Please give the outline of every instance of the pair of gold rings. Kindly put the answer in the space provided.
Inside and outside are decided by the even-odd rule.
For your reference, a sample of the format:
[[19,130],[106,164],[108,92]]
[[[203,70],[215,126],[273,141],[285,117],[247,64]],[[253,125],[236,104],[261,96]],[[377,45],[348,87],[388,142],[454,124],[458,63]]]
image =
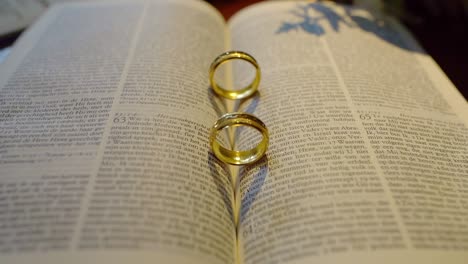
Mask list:
[[[243,165],[252,163],[260,159],[265,153],[268,147],[269,141],[269,134],[266,126],[259,118],[247,113],[236,112],[225,114],[215,122],[211,130],[210,139],[210,145],[216,157],[225,163],[237,165]],[[216,94],[227,99],[242,99],[250,97],[257,91],[261,76],[260,68],[256,60],[250,55],[244,52],[238,51],[230,51],[221,54],[214,60],[210,67],[209,76],[211,86]],[[247,86],[239,90],[228,90],[217,84],[214,78],[217,68],[224,63],[236,59],[240,59],[248,62],[254,66],[256,71],[254,80]],[[262,139],[257,146],[251,149],[242,151],[230,150],[224,147],[218,142],[217,137],[219,132],[225,128],[244,126],[253,127],[262,134]]]

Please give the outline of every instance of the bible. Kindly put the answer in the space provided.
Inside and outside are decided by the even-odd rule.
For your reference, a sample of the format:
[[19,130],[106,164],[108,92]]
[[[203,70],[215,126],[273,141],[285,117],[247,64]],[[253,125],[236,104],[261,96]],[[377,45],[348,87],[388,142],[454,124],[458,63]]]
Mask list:
[[[391,18],[348,6],[310,2],[265,2],[245,8],[226,22],[215,8],[202,1],[122,1],[118,0],[55,5],[20,37],[0,69],[0,263],[256,263],[465,263],[468,255],[468,108],[465,100],[432,60],[401,25]],[[222,113],[234,110],[254,114],[266,124],[270,133],[270,145],[265,157],[254,164],[238,167],[225,165],[214,157],[208,145],[209,129]],[[263,71],[259,91],[253,98],[234,103],[215,98],[209,85],[208,68],[215,57],[226,50],[242,50],[254,56]],[[247,68],[233,63],[217,76],[225,87],[241,87],[251,79],[253,73]],[[255,135],[248,130],[219,138],[240,149],[255,143]]]

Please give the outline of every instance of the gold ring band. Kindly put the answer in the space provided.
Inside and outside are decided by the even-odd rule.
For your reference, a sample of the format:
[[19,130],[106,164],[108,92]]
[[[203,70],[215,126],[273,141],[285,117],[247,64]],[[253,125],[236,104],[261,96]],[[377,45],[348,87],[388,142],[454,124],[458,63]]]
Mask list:
[[[230,99],[241,99],[249,97],[257,91],[261,76],[260,68],[256,60],[250,55],[244,52],[238,51],[228,51],[218,56],[212,63],[210,67],[209,77],[211,86],[216,94],[223,97]],[[215,73],[217,68],[222,64],[228,61],[235,59],[239,59],[244,60],[252,64],[255,68],[256,72],[255,77],[251,84],[246,87],[239,90],[227,90],[217,84],[214,78]]]
[[[254,116],[246,113],[235,112],[233,113],[228,113],[224,115],[216,121],[211,130],[210,139],[210,144],[214,154],[220,160],[228,164],[243,165],[252,163],[260,159],[265,153],[268,147],[269,141],[269,134],[265,125],[261,120]],[[242,151],[229,150],[221,146],[217,140],[217,136],[220,131],[227,127],[234,127],[237,126],[249,126],[259,131],[263,137],[260,143],[255,147],[251,149]]]

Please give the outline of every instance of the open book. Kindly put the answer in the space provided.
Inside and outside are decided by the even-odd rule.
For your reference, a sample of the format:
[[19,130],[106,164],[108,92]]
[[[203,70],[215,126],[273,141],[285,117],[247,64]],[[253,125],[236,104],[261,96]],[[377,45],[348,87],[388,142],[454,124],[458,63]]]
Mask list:
[[[107,2],[61,5],[51,8],[16,44],[0,71],[0,263],[427,263],[465,263],[468,258],[468,110],[466,102],[431,59],[396,21],[353,8],[306,2],[267,2],[244,9],[226,23],[218,12],[206,3],[197,1],[112,1]],[[265,157],[254,165],[234,169],[219,162],[208,148],[209,129],[223,111],[209,87],[208,68],[215,56],[227,50],[241,50],[253,55],[259,63],[263,73],[258,95],[237,106],[238,110],[255,114],[265,122],[270,131],[270,147]],[[250,71],[234,67],[231,74],[227,71],[225,83],[249,81]],[[248,136],[236,141],[238,147],[249,145],[252,138]],[[238,196],[232,188],[232,179],[240,179]]]

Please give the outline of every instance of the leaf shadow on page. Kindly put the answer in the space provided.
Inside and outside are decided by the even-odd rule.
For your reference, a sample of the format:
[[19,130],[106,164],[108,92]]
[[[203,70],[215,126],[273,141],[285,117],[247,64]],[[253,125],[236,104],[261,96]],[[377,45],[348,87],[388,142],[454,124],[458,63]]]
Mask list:
[[266,155],[258,161],[253,164],[245,166],[239,171],[241,193],[242,197],[241,198],[240,219],[240,223],[242,223],[250,210],[252,205],[256,199],[259,192],[261,191],[265,181],[269,173],[269,160],[268,155]]
[[344,16],[338,13],[327,5],[315,2],[306,4],[297,4],[295,8],[288,12],[293,15],[291,18],[292,22],[287,22],[283,21],[276,32],[278,34],[287,33],[291,31],[302,31],[309,34],[317,36],[321,36],[327,34],[325,24],[328,24],[333,31],[338,32],[344,27],[353,28],[358,28],[366,32],[371,33],[383,40],[389,43],[404,49],[412,51],[418,51],[413,47],[405,43],[399,35],[391,25],[389,20],[382,14],[364,15],[368,13],[366,10],[358,7],[342,6],[344,10]]
[[208,154],[208,165],[212,179],[216,186],[222,200],[223,200],[225,207],[234,226],[236,225],[233,211],[233,207],[234,201],[232,199],[234,194],[232,188],[232,179],[231,174],[228,168],[228,165],[218,160],[211,151]]
[[[276,33],[282,33],[287,32],[291,30],[302,30],[307,33],[319,36],[325,34],[325,29],[321,24],[322,20],[328,22],[333,30],[338,31],[341,23],[350,26],[350,24],[330,8],[318,3],[311,3],[304,5],[298,4],[295,9],[288,11],[296,17],[302,19],[298,22],[284,22],[277,31]],[[311,11],[315,11],[316,15],[310,15]]]

